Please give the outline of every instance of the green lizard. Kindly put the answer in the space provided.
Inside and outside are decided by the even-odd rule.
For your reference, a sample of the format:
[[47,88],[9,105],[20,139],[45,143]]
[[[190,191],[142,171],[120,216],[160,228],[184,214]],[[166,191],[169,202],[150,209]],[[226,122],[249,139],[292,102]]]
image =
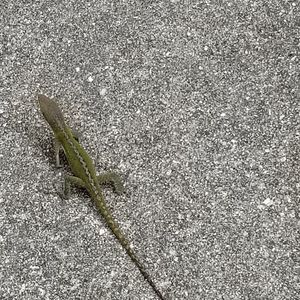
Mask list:
[[74,176],[67,175],[65,178],[64,193],[68,197],[71,183],[84,188],[88,191],[96,206],[105,220],[108,226],[125,250],[131,259],[135,264],[143,276],[154,290],[159,299],[164,300],[162,295],[131,248],[128,241],[113,218],[111,213],[105,201],[99,184],[112,183],[117,192],[121,193],[122,187],[121,182],[116,174],[112,173],[107,173],[97,176],[92,160],[84,149],[80,144],[71,129],[66,124],[62,113],[56,102],[43,95],[38,95],[38,100],[42,114],[52,129],[55,137],[55,145],[56,165],[60,167],[59,151],[61,145]]

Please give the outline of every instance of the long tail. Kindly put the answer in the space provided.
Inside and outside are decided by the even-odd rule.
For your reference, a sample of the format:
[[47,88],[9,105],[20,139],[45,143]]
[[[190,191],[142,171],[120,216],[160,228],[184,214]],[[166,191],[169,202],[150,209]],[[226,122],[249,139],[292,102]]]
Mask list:
[[145,267],[143,265],[137,257],[130,246],[128,240],[127,240],[117,224],[117,223],[107,216],[106,220],[109,227],[123,247],[124,248],[131,259],[137,267],[143,276],[147,281],[150,285],[160,300],[166,300],[162,295],[158,288],[157,288],[155,284],[150,277],[150,276],[146,271]]
[[166,300],[162,295],[161,293],[154,283],[151,279],[150,276],[146,271],[145,267],[143,265],[137,257],[131,248],[128,241],[125,237],[125,236],[121,231],[117,223],[115,222],[113,217],[110,211],[106,205],[101,194],[100,193],[97,197],[93,197],[99,210],[101,214],[104,218],[107,224],[115,236],[122,246],[124,248],[131,259],[137,267],[143,276],[147,281],[150,285],[160,300]]
[[165,300],[161,293],[158,289],[155,284],[150,277],[150,275],[146,272],[145,268],[137,258],[135,254],[127,242],[126,248],[124,245],[122,245],[131,259],[135,264],[138,268],[143,276],[148,282],[160,300]]

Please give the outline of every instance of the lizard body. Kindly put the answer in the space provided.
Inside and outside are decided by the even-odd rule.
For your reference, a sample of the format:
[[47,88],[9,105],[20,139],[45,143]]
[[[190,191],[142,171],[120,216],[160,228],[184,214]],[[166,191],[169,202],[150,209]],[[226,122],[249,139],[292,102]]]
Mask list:
[[65,181],[65,195],[69,192],[70,183],[86,188],[91,197],[110,229],[144,277],[153,289],[159,299],[164,300],[162,295],[131,248],[128,241],[120,229],[119,225],[115,221],[104,199],[99,183],[112,183],[115,185],[115,189],[120,192],[121,188],[119,180],[113,173],[106,174],[97,176],[94,165],[92,160],[84,149],[74,136],[73,132],[66,124],[62,113],[56,102],[43,95],[38,95],[38,100],[42,114],[52,129],[55,137],[56,143],[55,151],[56,153],[56,165],[59,166],[59,149],[58,145],[61,145],[63,149],[72,172],[76,176],[66,176]]

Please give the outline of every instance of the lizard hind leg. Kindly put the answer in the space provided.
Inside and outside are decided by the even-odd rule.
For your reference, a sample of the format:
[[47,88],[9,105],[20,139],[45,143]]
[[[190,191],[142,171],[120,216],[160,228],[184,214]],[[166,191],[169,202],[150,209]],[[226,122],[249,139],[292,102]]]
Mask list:
[[121,179],[119,175],[115,173],[110,171],[111,172],[106,172],[101,174],[97,176],[98,183],[101,185],[108,185],[106,184],[112,185],[114,189],[117,194],[121,194],[124,193],[124,187],[122,183]]
[[71,184],[81,188],[85,188],[86,187],[84,181],[80,178],[75,176],[67,175],[66,175],[64,180],[63,187],[63,192],[61,193],[63,198],[68,199],[70,194],[70,186]]

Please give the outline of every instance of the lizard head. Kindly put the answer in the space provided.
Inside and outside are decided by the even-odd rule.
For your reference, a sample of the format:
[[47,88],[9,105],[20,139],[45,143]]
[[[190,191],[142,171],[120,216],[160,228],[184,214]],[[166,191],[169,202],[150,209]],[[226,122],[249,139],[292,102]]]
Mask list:
[[56,102],[46,96],[39,94],[38,96],[38,100],[42,114],[53,130],[58,130],[62,127],[65,126],[63,115],[59,107]]

